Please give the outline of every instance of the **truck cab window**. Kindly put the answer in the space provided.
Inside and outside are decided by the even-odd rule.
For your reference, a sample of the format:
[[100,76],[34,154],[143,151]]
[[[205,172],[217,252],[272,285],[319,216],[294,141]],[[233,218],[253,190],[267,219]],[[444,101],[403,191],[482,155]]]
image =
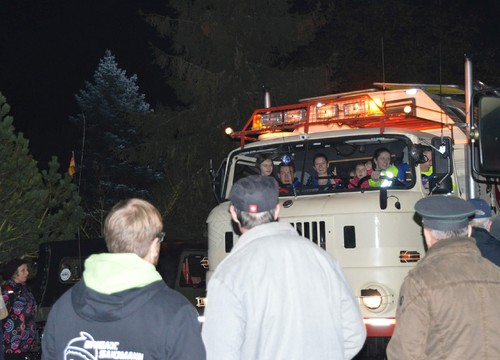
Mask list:
[[[257,174],[275,177],[280,185],[280,196],[289,196],[312,195],[322,193],[329,193],[363,191],[385,187],[401,189],[410,189],[415,183],[415,174],[414,165],[408,155],[411,144],[409,140],[400,136],[360,137],[356,138],[327,140],[308,143],[300,142],[287,144],[286,148],[261,149],[260,151],[241,151],[235,153],[230,164],[228,184],[231,184],[246,176]],[[374,158],[376,154],[380,159]]]

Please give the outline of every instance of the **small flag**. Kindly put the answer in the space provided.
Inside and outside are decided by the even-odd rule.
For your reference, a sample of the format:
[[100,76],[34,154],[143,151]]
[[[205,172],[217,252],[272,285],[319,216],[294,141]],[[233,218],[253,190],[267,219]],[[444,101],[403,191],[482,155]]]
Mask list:
[[70,176],[73,176],[75,173],[75,164],[74,151],[70,160],[70,162],[68,172]]

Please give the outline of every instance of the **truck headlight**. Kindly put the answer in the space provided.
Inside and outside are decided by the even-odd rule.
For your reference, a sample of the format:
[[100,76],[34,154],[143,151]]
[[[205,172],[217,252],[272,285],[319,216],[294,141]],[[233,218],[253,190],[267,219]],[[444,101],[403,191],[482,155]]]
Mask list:
[[368,288],[370,289],[362,289],[361,292],[361,300],[363,304],[364,305],[368,308],[374,310],[380,308],[383,302],[382,294],[376,289]]
[[376,283],[370,283],[372,284],[367,284],[361,288],[361,291],[359,299],[361,305],[371,312],[378,313],[382,312],[386,309],[388,305],[394,303],[394,295],[389,292],[383,285]]

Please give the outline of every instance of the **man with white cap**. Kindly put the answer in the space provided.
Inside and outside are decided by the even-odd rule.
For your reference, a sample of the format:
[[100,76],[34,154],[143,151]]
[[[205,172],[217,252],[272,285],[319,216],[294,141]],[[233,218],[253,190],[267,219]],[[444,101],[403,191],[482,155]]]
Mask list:
[[357,302],[339,264],[320,247],[299,235],[289,223],[277,222],[280,209],[278,201],[278,183],[273,177],[254,175],[243,178],[234,184],[229,197],[231,202],[229,209],[233,220],[238,226],[242,234],[230,253],[219,265],[208,283],[207,304],[202,334],[207,352],[207,359],[273,360],[278,359],[352,359],[365,343],[366,331]]
[[500,268],[484,258],[473,240],[469,238],[471,231],[469,221],[475,212],[474,206],[466,201],[456,197],[446,196],[431,196],[418,201],[415,206],[416,212],[422,217],[424,237],[428,248],[427,254],[407,276],[401,288],[396,317],[397,322],[394,333],[388,345],[387,352],[388,359],[500,359],[500,334],[498,330],[500,287]]

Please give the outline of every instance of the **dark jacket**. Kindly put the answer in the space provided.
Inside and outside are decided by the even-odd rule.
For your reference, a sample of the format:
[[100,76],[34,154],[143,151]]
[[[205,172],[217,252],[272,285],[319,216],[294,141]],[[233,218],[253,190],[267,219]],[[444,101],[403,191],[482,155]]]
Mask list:
[[495,238],[491,236],[489,232],[483,228],[473,227],[471,236],[476,240],[476,246],[480,249],[481,255],[492,262],[498,266],[500,266],[500,241]]
[[[103,276],[92,276],[93,265],[88,258],[83,279],[61,297],[52,308],[42,337],[42,359],[50,360],[77,359],[144,359],[157,360],[180,359],[205,359],[205,352],[201,337],[201,328],[197,318],[198,314],[192,305],[181,295],[167,286],[161,279],[142,286],[137,282],[141,280],[133,279],[134,273],[126,269],[121,270],[128,278],[111,273],[108,277],[122,278],[123,284],[136,282],[134,286],[121,291],[105,294],[106,289],[93,290],[88,286]],[[133,264],[123,264],[136,272],[141,269],[134,269]]]
[[24,353],[32,351],[36,342],[36,323],[37,307],[34,296],[26,285],[18,283],[12,280],[7,280],[2,287],[2,296],[8,310],[9,315],[3,320],[3,344],[5,353]]

